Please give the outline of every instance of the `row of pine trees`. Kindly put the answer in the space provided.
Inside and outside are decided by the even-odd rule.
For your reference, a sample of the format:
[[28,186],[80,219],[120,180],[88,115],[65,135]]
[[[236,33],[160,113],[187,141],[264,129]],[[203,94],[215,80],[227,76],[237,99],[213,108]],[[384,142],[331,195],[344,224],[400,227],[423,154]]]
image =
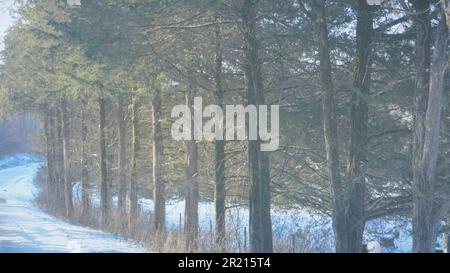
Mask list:
[[[255,0],[179,1],[136,0],[67,2],[63,0],[17,1],[18,19],[7,35],[1,71],[3,112],[33,112],[42,122],[42,146],[47,159],[46,187],[49,202],[68,219],[78,218],[85,223],[93,214],[93,188],[99,188],[100,196],[99,226],[107,230],[116,214],[129,236],[136,232],[140,211],[138,200],[144,196],[153,200],[151,231],[157,236],[166,237],[166,202],[177,195],[185,200],[184,229],[185,251],[198,251],[199,233],[199,202],[211,200],[215,203],[214,235],[217,251],[227,251],[226,209],[243,203],[249,208],[248,231],[250,252],[272,252],[274,248],[270,207],[294,203],[332,216],[336,252],[363,252],[365,226],[368,220],[400,214],[412,215],[413,231],[413,252],[434,252],[437,237],[450,209],[450,196],[446,195],[448,177],[445,126],[448,119],[444,96],[449,82],[447,77],[448,31],[444,2],[427,0],[394,1],[383,6],[371,5],[365,0],[350,1],[314,0],[271,1]],[[207,102],[223,106],[227,104],[281,104],[281,146],[278,152],[262,152],[260,139],[236,142],[217,140],[210,144],[194,141],[175,142],[170,137],[170,110],[176,104],[186,104],[193,110],[195,96],[202,96]],[[409,127],[376,110],[390,103],[410,109],[413,117]],[[391,157],[404,143],[408,142],[407,148],[397,153],[403,155],[401,166]],[[81,203],[77,204],[73,195],[75,185],[81,185]],[[390,181],[405,180],[399,195]],[[399,93],[379,100],[380,89]],[[381,184],[385,185],[383,198],[376,197]],[[382,151],[372,142],[381,138]],[[393,166],[384,179],[381,174]],[[307,155],[309,150],[315,150],[317,154]],[[378,166],[378,157],[386,159]],[[370,175],[377,169],[381,175]]]

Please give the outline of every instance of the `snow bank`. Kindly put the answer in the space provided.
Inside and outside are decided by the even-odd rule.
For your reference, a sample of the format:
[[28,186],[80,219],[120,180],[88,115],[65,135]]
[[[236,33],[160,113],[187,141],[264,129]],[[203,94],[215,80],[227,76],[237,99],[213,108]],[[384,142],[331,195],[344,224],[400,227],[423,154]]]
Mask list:
[[[298,240],[304,240],[308,236],[310,246],[309,250],[314,250],[332,252],[334,249],[334,242],[331,219],[329,216],[312,212],[300,207],[287,209],[273,207],[271,211],[274,240],[281,238],[285,240],[292,240],[292,236],[298,237]],[[384,240],[393,241],[394,246],[380,246],[382,252],[398,253],[411,252],[412,246],[412,236],[411,219],[404,217],[393,217],[369,221],[366,225],[364,236],[364,243],[370,243],[371,247],[375,244]],[[245,207],[235,207],[227,209],[226,218],[227,229],[235,232],[234,237],[244,242],[245,228],[248,233],[248,209]],[[166,225],[169,230],[178,230],[183,227],[184,219],[184,212],[185,204],[184,200],[168,200],[166,204]],[[199,205],[199,225],[203,233],[213,232],[214,224],[214,203],[202,202]],[[143,212],[150,215],[153,209],[153,200],[145,198],[140,198],[138,202]],[[100,207],[100,196],[98,188],[94,188],[91,192],[93,206]],[[80,183],[76,183],[74,187],[74,202],[81,202],[81,187]],[[117,206],[117,196],[113,196],[113,206]]]
[[37,208],[33,201],[39,190],[34,183],[34,179],[41,164],[36,157],[28,155],[17,155],[19,156],[0,159],[0,199],[5,200],[0,205],[0,253],[17,252],[112,252],[147,252],[148,250],[135,242],[107,233],[79,226],[75,226],[47,214]]
[[44,161],[39,157],[34,155],[26,154],[16,154],[18,155],[11,156],[7,156],[0,159],[0,170],[14,167],[23,165],[27,165],[33,163],[38,163]]

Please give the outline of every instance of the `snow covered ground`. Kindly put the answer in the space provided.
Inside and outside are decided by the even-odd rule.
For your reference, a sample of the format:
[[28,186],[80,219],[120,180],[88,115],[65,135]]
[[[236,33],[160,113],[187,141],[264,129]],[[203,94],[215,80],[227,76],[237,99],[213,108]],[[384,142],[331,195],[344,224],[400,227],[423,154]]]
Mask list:
[[[129,240],[106,233],[83,227],[75,226],[47,214],[40,210],[33,201],[39,190],[33,182],[41,163],[41,159],[25,154],[20,154],[15,156],[0,159],[0,253],[5,252],[147,252],[148,250]],[[272,219],[274,240],[289,240],[295,235],[297,244],[296,252],[332,252],[334,246],[330,217],[309,212],[302,208],[290,209],[272,208]],[[411,227],[409,219],[394,218],[396,219],[383,219],[372,221],[367,224],[364,238],[371,248],[377,248],[377,242],[385,240],[393,240],[394,246],[381,248],[382,252],[411,252]],[[245,234],[244,230],[248,228],[248,210],[240,206],[227,210],[227,228],[235,232],[234,236],[236,240],[244,241]],[[184,223],[184,200],[169,200],[167,204],[167,228],[174,230],[180,229],[180,221]],[[200,227],[204,233],[209,233],[214,225],[214,204],[204,202],[199,204],[199,215]],[[139,202],[144,212],[150,215],[153,205],[151,199],[140,198]],[[80,198],[80,184],[76,183],[74,189],[74,201],[78,202]],[[98,190],[93,190],[93,206],[100,206]]]
[[148,252],[148,250],[134,242],[111,234],[83,227],[75,226],[47,214],[40,210],[33,201],[38,189],[34,183],[34,179],[40,166],[39,159],[32,156],[22,154],[0,160],[0,253],[17,252],[97,252]]
[[[274,242],[284,243],[293,241],[295,236],[296,245],[295,252],[334,252],[334,242],[331,219],[329,216],[306,210],[300,207],[286,209],[273,207],[271,213],[274,238]],[[379,252],[398,253],[411,252],[412,246],[412,229],[410,221],[407,217],[396,217],[373,220],[367,223],[364,236],[364,241],[368,246],[370,252]],[[234,207],[227,210],[226,217],[227,229],[233,231],[232,238],[234,244],[238,239],[242,245],[245,240],[245,229],[248,233],[248,209],[244,207]],[[169,230],[179,230],[184,222],[184,200],[167,200],[166,207],[166,225]],[[199,225],[203,234],[211,232],[214,226],[214,203],[202,202],[199,205]],[[141,208],[147,215],[151,215],[153,208],[153,200],[141,197],[138,201]],[[81,203],[81,183],[75,183],[73,195],[75,203]],[[100,192],[96,187],[91,193],[93,201],[92,206],[100,207]],[[113,205],[117,206],[117,196],[113,196]],[[238,246],[231,246],[232,250],[237,250]],[[384,246],[378,245],[384,241]]]

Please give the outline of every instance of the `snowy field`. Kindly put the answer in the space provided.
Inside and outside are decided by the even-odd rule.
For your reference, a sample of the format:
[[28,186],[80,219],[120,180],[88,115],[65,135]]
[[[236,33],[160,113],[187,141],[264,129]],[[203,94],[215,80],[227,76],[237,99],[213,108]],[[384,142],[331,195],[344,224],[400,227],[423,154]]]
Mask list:
[[[148,250],[129,240],[107,233],[83,227],[75,226],[47,214],[40,210],[33,201],[39,190],[34,183],[34,179],[41,164],[40,159],[29,155],[20,154],[0,160],[0,252],[147,252]],[[330,220],[328,216],[313,213],[301,208],[295,209],[284,209],[272,208],[272,219],[274,240],[290,240],[295,237],[296,245],[295,252],[332,252],[334,245]],[[373,252],[411,252],[411,228],[409,220],[396,218],[371,221],[366,226],[365,241]],[[248,209],[236,207],[227,211],[227,222],[228,230],[232,230],[234,239],[241,242],[245,241],[245,232],[248,228]],[[167,202],[167,227],[172,230],[180,229],[180,225],[184,220],[184,200],[172,200]],[[214,225],[214,205],[210,203],[200,203],[199,208],[200,227],[204,233],[211,232]],[[150,199],[141,198],[139,202],[143,211],[150,215],[153,205]],[[74,201],[78,202],[80,198],[80,185],[76,182],[74,189]],[[99,206],[99,198],[98,191],[93,191],[94,206]],[[380,248],[379,243],[383,241],[391,241],[392,245]]]
[[103,232],[72,225],[49,215],[40,210],[33,201],[38,190],[34,183],[34,179],[41,164],[37,158],[26,155],[18,155],[0,160],[0,253],[17,252],[35,253],[46,252],[64,253],[71,252],[148,252],[148,250],[131,241]]
[[[309,211],[301,207],[286,209],[273,207],[271,212],[274,240],[275,242],[292,244],[295,236],[295,251],[292,245],[286,247],[296,252],[334,252],[334,242],[331,219],[329,216]],[[403,253],[412,251],[412,230],[410,219],[403,217],[391,218],[379,219],[368,222],[365,229],[364,241],[368,246],[369,252]],[[234,243],[239,240],[242,246],[244,241],[248,242],[248,238],[244,238],[248,231],[248,209],[244,207],[234,207],[227,210],[226,215],[227,230],[232,231],[231,237]],[[185,205],[184,200],[168,200],[166,204],[166,227],[172,231],[181,230],[184,222],[184,211]],[[203,234],[213,233],[215,208],[213,203],[201,202],[199,206],[199,225]],[[153,209],[153,200],[141,197],[138,201],[142,211],[150,217]],[[100,208],[100,194],[98,188],[91,191],[92,205]],[[81,183],[75,183],[73,194],[74,202],[81,203]],[[113,205],[117,206],[117,196],[113,196]],[[234,245],[231,249],[238,252],[238,247]]]

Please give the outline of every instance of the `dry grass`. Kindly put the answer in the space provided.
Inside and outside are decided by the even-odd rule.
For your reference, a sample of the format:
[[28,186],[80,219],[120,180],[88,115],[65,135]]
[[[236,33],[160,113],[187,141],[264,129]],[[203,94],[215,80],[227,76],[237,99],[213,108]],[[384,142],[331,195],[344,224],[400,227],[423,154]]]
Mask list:
[[[56,204],[49,196],[45,181],[46,174],[44,169],[37,175],[43,189],[36,199],[37,203],[44,211],[55,216],[69,221],[74,224],[105,231],[136,240],[148,246],[153,252],[170,253],[179,253],[188,252],[185,233],[179,227],[161,232],[157,232],[152,229],[152,215],[141,210],[139,215],[134,224],[134,228],[131,232],[128,227],[127,219],[123,212],[115,209],[110,211],[108,223],[106,227],[102,227],[101,222],[101,212],[99,208],[92,207],[89,211],[89,215],[82,215],[81,204],[77,203],[74,204],[74,213],[72,219],[66,219],[60,205]],[[274,252],[325,252],[329,251],[329,234],[325,229],[321,235],[307,227],[302,229],[298,229],[293,235],[288,228],[274,231]],[[223,252],[244,253],[248,251],[248,238],[247,229],[238,221],[231,221],[228,226],[224,242],[217,244],[212,226],[207,230],[200,230],[198,237],[194,243],[196,247],[195,251],[189,250],[191,252],[208,253]]]

